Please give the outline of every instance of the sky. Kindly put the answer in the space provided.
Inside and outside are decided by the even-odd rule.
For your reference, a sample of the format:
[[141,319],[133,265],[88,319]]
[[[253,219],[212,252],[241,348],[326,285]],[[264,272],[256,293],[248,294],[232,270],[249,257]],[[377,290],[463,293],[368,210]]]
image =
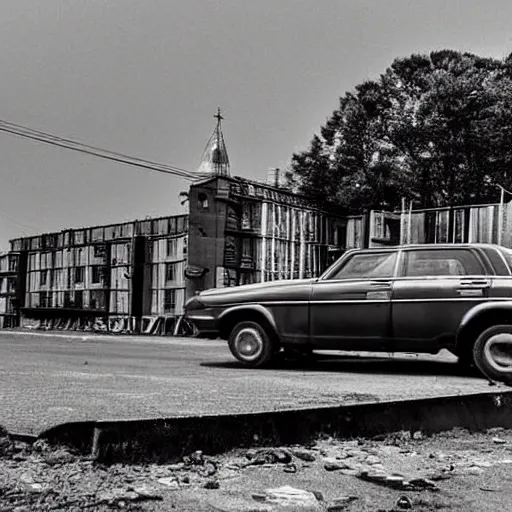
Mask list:
[[[217,106],[224,112],[223,130],[233,175],[264,180],[270,167],[286,168],[293,153],[306,149],[311,139],[337,107],[339,97],[363,81],[380,76],[395,58],[447,48],[501,59],[512,52],[512,2],[506,0],[205,0],[0,0],[0,119],[105,149],[196,171],[204,148],[214,128]],[[120,222],[149,217],[186,213],[186,206],[180,205],[178,194],[190,185],[181,178],[164,175],[43,144],[0,132],[0,251],[9,249],[9,239],[68,228]]]

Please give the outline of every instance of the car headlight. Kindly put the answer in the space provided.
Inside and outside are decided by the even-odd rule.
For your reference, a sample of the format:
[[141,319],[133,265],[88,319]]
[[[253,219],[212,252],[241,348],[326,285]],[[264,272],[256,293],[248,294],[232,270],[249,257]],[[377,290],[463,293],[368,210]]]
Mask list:
[[206,308],[205,304],[196,297],[193,297],[186,302],[185,307],[185,311],[189,311],[205,309]]

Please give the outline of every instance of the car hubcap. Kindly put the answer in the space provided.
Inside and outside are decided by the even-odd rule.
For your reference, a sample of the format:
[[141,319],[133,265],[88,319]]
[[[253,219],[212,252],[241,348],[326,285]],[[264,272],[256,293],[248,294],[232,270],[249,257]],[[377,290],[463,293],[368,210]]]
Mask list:
[[245,360],[254,360],[260,355],[263,349],[263,340],[259,332],[253,328],[244,328],[237,334],[234,345],[238,354]]
[[492,336],[486,343],[484,350],[486,359],[490,365],[496,370],[500,372],[512,373],[512,334],[508,333],[503,333]]

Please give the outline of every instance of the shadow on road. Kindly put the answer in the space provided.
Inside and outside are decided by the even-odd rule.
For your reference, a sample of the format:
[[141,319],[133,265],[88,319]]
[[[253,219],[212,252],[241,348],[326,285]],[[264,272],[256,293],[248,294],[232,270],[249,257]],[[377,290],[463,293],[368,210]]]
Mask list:
[[[257,371],[273,371],[278,370],[297,371],[328,372],[339,373],[384,374],[434,376],[449,376],[478,379],[482,378],[476,369],[470,368],[452,361],[417,359],[413,358],[383,358],[372,356],[332,356],[316,355],[313,359],[308,361],[290,360],[278,361],[267,367],[259,369]],[[201,362],[202,367],[250,370],[235,360],[222,362]]]

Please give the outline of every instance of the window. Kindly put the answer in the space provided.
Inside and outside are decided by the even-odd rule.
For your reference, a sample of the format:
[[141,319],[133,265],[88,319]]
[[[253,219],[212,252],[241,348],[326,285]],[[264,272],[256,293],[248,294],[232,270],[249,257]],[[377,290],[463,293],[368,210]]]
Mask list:
[[74,278],[75,283],[84,283],[85,267],[81,266],[79,267],[75,267],[74,271],[75,270],[74,274],[75,280]]
[[97,284],[101,282],[101,267],[99,266],[92,266],[92,283]]
[[103,291],[96,290],[92,290],[90,293],[90,308],[94,310],[104,310],[105,308],[105,295]]
[[94,257],[97,258],[101,258],[105,257],[106,250],[106,246],[102,244],[97,244],[95,245],[94,246]]
[[208,207],[208,198],[206,194],[204,193],[199,193],[198,196],[198,207],[203,209],[207,209]]
[[174,263],[167,263],[166,266],[166,280],[167,282],[176,280],[176,273],[177,275],[176,268],[176,264]]
[[175,309],[176,305],[176,290],[172,289],[168,289],[164,290],[164,313],[173,313]]
[[8,277],[7,280],[7,290],[9,293],[13,293],[16,292],[16,278]]
[[178,252],[178,240],[175,238],[169,238],[171,239],[167,239],[167,256],[170,257],[176,257]]
[[480,275],[484,274],[484,270],[480,262],[474,253],[469,250],[433,249],[435,250],[427,250],[409,251],[405,252],[405,275],[409,277],[420,276],[446,276],[469,275]]
[[47,308],[53,307],[52,306],[52,296],[51,292],[44,292],[40,293],[40,307]]
[[370,253],[356,254],[340,269],[327,279],[372,278],[389,278],[394,276],[395,267],[397,256],[397,252],[388,252],[384,253]]
[[47,285],[48,271],[46,270],[44,270],[40,272],[40,286],[45,286]]

